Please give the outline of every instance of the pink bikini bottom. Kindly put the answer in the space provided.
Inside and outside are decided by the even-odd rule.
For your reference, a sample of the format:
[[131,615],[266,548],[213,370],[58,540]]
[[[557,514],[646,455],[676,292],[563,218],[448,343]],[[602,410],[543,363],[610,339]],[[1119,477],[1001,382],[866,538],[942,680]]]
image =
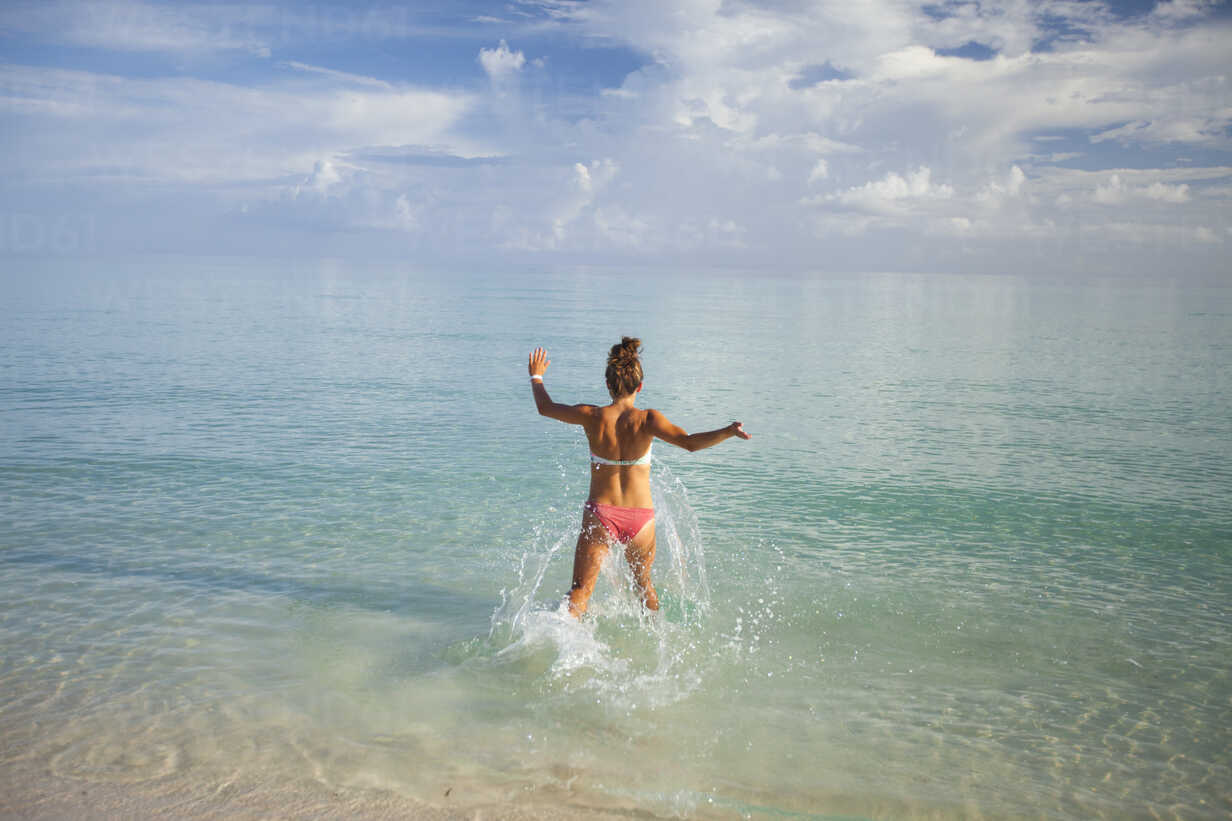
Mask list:
[[594,513],[611,537],[619,543],[626,543],[633,539],[654,516],[654,508],[635,508],[610,505],[587,501],[583,508]]

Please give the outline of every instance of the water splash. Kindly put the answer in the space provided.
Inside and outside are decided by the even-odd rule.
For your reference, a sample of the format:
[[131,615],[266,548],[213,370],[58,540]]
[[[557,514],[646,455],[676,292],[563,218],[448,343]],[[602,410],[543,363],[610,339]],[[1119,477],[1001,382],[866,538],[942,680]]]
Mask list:
[[488,640],[492,664],[517,666],[549,689],[565,694],[585,693],[599,696],[610,706],[629,708],[639,703],[653,707],[673,702],[693,691],[702,680],[701,667],[707,657],[701,646],[710,609],[710,594],[698,521],[682,483],[664,466],[657,466],[650,483],[656,510],[656,560],[652,574],[662,609],[655,613],[644,609],[633,576],[621,550],[613,548],[605,559],[586,617],[579,622],[569,615],[565,596],[578,524],[578,515],[560,515],[533,530],[531,544],[517,560],[516,581],[503,591],[491,619]]

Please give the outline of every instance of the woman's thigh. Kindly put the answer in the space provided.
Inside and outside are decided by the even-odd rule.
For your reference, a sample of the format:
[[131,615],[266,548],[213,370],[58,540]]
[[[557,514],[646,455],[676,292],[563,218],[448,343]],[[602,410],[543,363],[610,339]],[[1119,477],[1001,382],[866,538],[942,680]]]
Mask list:
[[648,577],[650,569],[653,564],[656,550],[655,523],[652,518],[625,547],[625,555],[636,577],[641,581],[644,573]]
[[609,550],[609,539],[606,529],[593,512],[587,509],[583,514],[581,527],[575,551],[572,586],[587,588],[593,586],[602,563]]

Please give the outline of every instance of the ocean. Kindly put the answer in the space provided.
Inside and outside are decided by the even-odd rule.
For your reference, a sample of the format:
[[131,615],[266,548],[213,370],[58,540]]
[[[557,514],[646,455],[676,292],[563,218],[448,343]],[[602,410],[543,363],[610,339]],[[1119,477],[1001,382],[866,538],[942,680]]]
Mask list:
[[[940,275],[753,275],[724,271],[438,271],[354,262],[156,259],[9,261],[0,288],[0,814],[57,816],[83,795],[103,814],[482,817],[897,818],[1229,818],[1232,802],[1232,287],[1216,283]],[[525,370],[530,349],[548,349],[547,387],[556,401],[603,403],[605,352],[625,334],[642,338],[645,387],[639,399],[693,433],[741,420],[752,437],[692,454],[658,443],[651,473],[657,512],[659,614],[641,612],[618,554],[606,563],[588,616],[579,624],[561,614],[588,477],[583,432],[536,415]]]

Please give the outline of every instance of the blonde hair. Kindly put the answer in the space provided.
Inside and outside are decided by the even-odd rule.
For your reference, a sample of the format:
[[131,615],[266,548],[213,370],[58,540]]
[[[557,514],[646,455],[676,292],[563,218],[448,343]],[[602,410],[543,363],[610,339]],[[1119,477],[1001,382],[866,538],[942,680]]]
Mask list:
[[609,353],[605,377],[607,386],[613,398],[634,393],[643,381],[643,372],[639,357],[641,344],[640,339],[624,336],[619,344],[612,346]]

